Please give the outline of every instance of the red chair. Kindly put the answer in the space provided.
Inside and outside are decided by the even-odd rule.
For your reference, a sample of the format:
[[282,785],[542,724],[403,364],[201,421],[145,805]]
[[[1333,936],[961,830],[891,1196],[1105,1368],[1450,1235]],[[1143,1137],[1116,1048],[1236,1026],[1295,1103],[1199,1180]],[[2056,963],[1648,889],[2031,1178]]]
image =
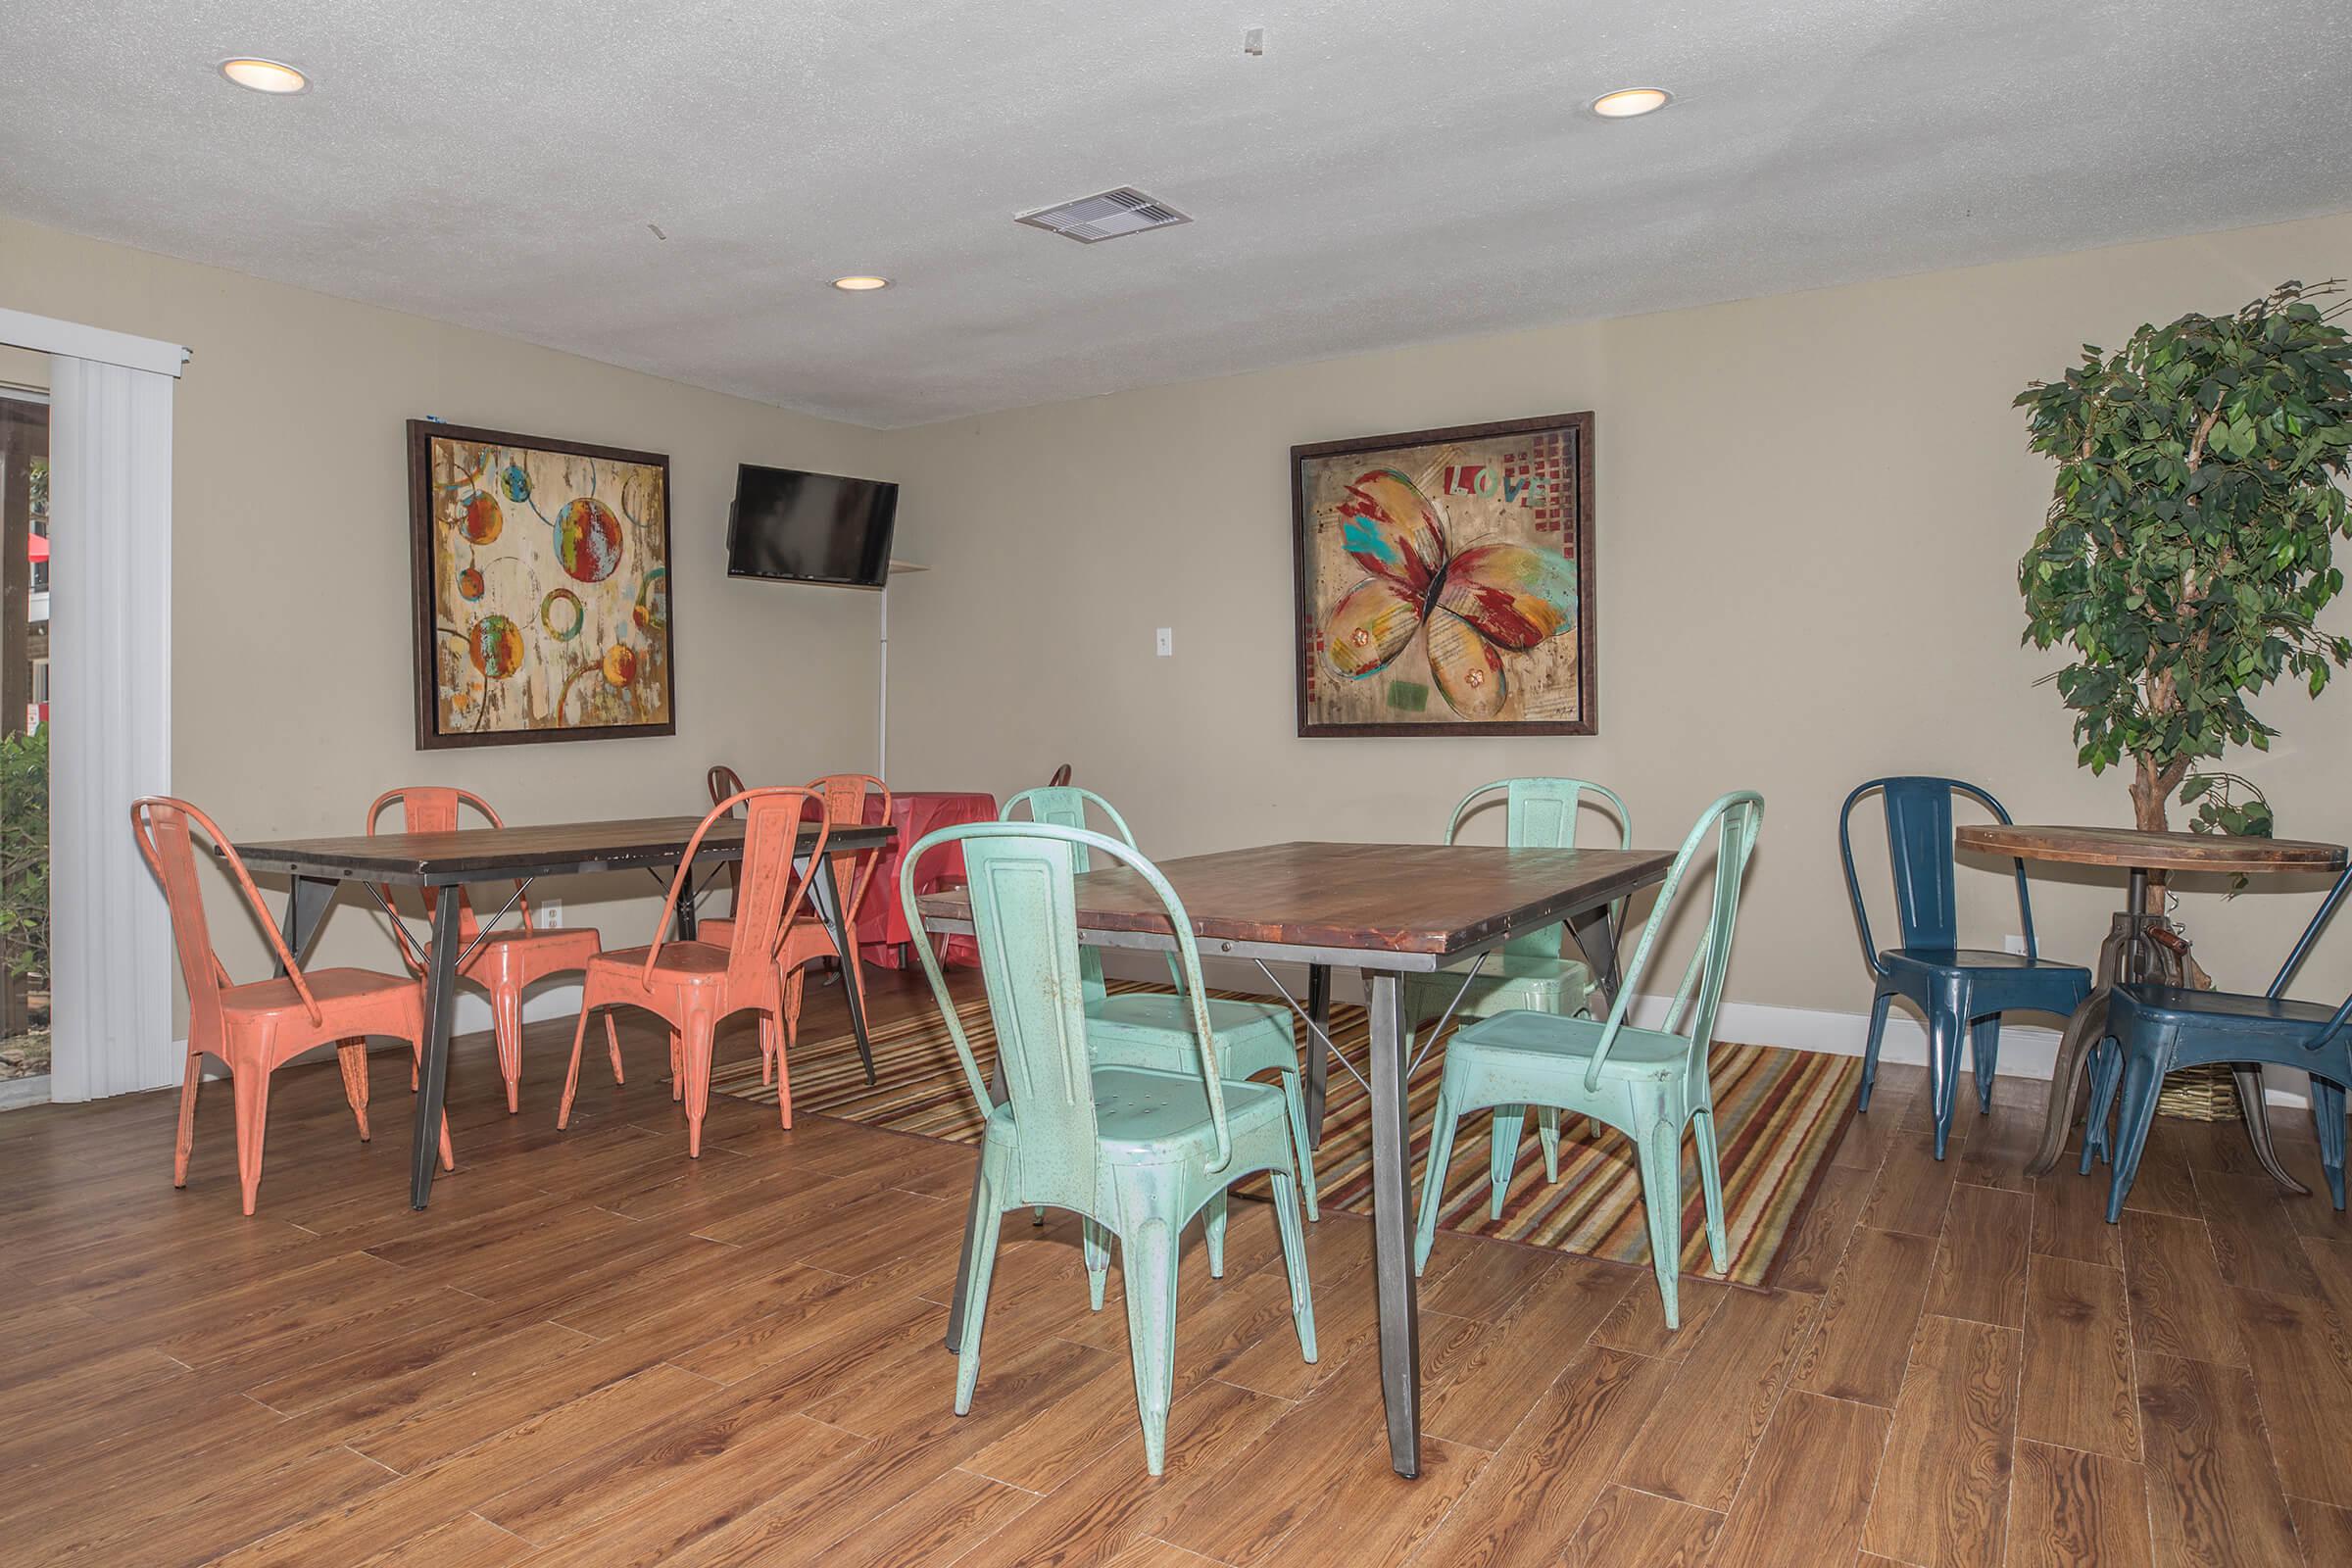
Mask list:
[[[492,931],[475,946],[480,927],[466,890],[460,888],[460,951],[473,950],[459,971],[462,978],[483,986],[489,994],[497,1054],[511,1114],[518,1110],[523,992],[528,986],[556,974],[582,969],[601,950],[601,936],[593,927],[554,930],[531,930],[527,898],[518,889],[515,902],[521,927]],[[368,808],[367,833],[374,837],[381,812],[395,801],[402,804],[404,831],[415,833],[453,832],[459,828],[461,803],[475,809],[493,828],[506,825],[486,801],[466,790],[412,785],[384,793]],[[422,976],[428,954],[412,940],[402,921],[394,919],[394,933],[410,970]],[[616,1080],[621,1072],[617,1041],[608,1034]],[[394,889],[379,889],[387,908],[396,908]]]
[[[337,1045],[345,1089],[364,1142],[369,1138],[365,1036],[403,1038],[419,1056],[425,1033],[424,985],[417,979],[343,967],[305,973],[285,944],[230,841],[205,813],[181,800],[154,796],[133,802],[130,815],[139,850],[165,891],[189,1004],[188,1049],[175,1143],[173,1185],[185,1187],[203,1056],[220,1059],[231,1073],[243,1212],[255,1211],[264,1149],[270,1073],[299,1054],[331,1041]],[[212,947],[192,844],[191,822],[213,842],[268,934],[286,974],[269,981],[233,985]],[[454,1153],[444,1116],[439,1143],[444,1168],[454,1168]]]
[[[718,1022],[738,1010],[758,1010],[762,1056],[772,1064],[783,1128],[792,1125],[783,1045],[796,1023],[781,983],[778,956],[803,919],[809,877],[794,873],[795,853],[803,827],[813,821],[817,830],[807,860],[811,868],[820,862],[829,829],[821,796],[808,789],[760,788],[741,792],[718,803],[699,825],[684,851],[649,946],[599,955],[586,967],[585,993],[558,1125],[565,1128],[576,1093],[588,1016],[593,1010],[630,1004],[656,1013],[669,1026],[678,1096],[685,1101],[691,1157],[699,1157],[702,1125],[707,1111],[714,1036]],[[708,831],[740,805],[746,808],[744,847],[737,872],[737,900],[725,946],[710,941],[662,942],[694,857]]]
[[[806,967],[818,959],[842,960],[842,953],[824,922],[812,919],[790,930],[776,959],[786,998],[786,1050],[796,1044]],[[881,779],[868,775],[835,774],[813,780],[808,787],[823,796],[827,828],[890,821],[893,796]],[[835,884],[846,907],[842,912],[842,926],[853,933],[883,849],[880,845],[834,854],[831,858]],[[865,1001],[861,956],[854,939],[843,966],[862,1010]],[[731,919],[720,917],[699,922],[697,932],[712,943],[723,944],[731,940]],[[722,764],[710,769],[708,778],[715,803],[722,785],[732,785],[731,794],[744,788],[735,772]],[[763,1083],[774,1065],[763,1044]]]

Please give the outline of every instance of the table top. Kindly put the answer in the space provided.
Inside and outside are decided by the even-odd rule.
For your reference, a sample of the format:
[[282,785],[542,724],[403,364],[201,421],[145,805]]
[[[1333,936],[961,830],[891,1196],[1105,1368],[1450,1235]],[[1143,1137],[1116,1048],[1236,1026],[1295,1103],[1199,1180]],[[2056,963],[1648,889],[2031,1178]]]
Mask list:
[[[430,886],[531,875],[599,871],[674,863],[703,818],[688,816],[463,829],[438,833],[395,833],[237,844],[237,852],[250,868],[331,878],[358,877],[386,883]],[[697,856],[725,861],[741,858],[743,822],[735,819],[713,823]],[[886,824],[833,827],[827,848],[854,849],[888,843],[897,831]]]
[[[1603,906],[1663,878],[1673,855],[1660,851],[1509,849],[1482,846],[1303,843],[1294,842],[1155,861],[1182,902],[1197,939],[1352,951],[1447,956]],[[1076,878],[1078,921],[1083,930],[1167,933],[1170,925],[1150,884],[1125,867],[1105,867]],[[942,890],[917,900],[925,920],[969,921],[969,899],[962,890]]]
[[1954,841],[1960,849],[2050,862],[2131,868],[2155,871],[2210,872],[2244,875],[2271,872],[2326,872],[2341,870],[2346,864],[2345,847],[2322,842],[2098,827],[1976,824],[1957,828]]

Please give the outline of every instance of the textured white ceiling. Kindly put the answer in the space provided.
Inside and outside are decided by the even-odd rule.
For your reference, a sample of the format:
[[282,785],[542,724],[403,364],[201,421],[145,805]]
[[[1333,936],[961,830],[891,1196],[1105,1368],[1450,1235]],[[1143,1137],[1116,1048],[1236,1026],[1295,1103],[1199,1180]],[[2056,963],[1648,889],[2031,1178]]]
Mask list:
[[[177,0],[0,5],[0,213],[499,332],[800,410],[889,426],[1420,341],[1785,291],[1880,275],[2335,211],[2352,204],[2352,40],[2343,0],[1288,0],[1224,7],[1156,0],[935,0],[825,5],[780,0]],[[1192,224],[1090,247],[1013,223],[1012,214],[1127,181],[1194,215]],[[289,59],[313,73],[314,92],[275,100],[228,87],[213,66],[238,52]],[[1648,120],[1604,123],[1584,109],[1603,89],[1663,84],[1680,100]],[[828,278],[880,270],[899,284],[881,295],[837,295]],[[1246,25],[1269,28],[1264,58],[1242,53]]]

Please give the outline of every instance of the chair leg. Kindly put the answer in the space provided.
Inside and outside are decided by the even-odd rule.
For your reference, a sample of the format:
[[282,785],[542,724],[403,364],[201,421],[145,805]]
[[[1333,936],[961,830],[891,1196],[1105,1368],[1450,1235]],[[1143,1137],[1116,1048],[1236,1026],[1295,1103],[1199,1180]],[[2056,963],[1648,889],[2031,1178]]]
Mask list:
[[1989,1114],[1995,1078],[1999,1043],[2000,1015],[1993,1014],[1972,1021],[1969,1027],[1971,1070],[1982,1114]]
[[178,1114],[173,1166],[173,1185],[175,1189],[186,1187],[188,1166],[192,1152],[194,1118],[202,1072],[202,1053],[191,1050],[187,1055]]
[[1150,1211],[1138,1222],[1131,1222],[1120,1238],[1124,1292],[1138,1407],[1143,1429],[1148,1472],[1155,1477],[1163,1473],[1166,1421],[1171,1400],[1177,1303],[1177,1234],[1168,1216]]
[[1091,1218],[1082,1217],[1082,1248],[1085,1266],[1088,1272],[1091,1309],[1100,1312],[1104,1305],[1109,1256],[1109,1231],[1099,1222]]
[[765,1013],[759,1014],[758,1027],[763,1057],[772,1067],[782,1129],[788,1131],[792,1128],[792,1105],[782,1040],[784,1029],[780,1013],[773,1017]]
[[1956,1082],[1965,1021],[1961,1010],[1939,999],[1929,1007],[1930,1037],[1929,1045],[1935,1157],[1940,1161],[1945,1157],[1956,1096]]
[[1312,1147],[1306,1118],[1302,1078],[1298,1072],[1294,1071],[1281,1073],[1281,1084],[1285,1096],[1296,1158],[1300,1173],[1306,1219],[1319,1222],[1319,1193],[1312,1161]]
[[1697,1163],[1704,1199],[1711,1266],[1718,1275],[1727,1271],[1730,1258],[1728,1236],[1720,1172],[1717,1135],[1711,1106],[1697,1110],[1692,1119]]
[[667,1045],[670,1076],[673,1102],[681,1102],[684,1096],[683,1073],[683,1051],[680,1031],[672,1027],[667,1034]]
[[2323,1168],[2334,1209],[2346,1209],[2346,1092],[2343,1086],[2313,1076],[2309,1081],[2309,1092]]
[[621,1053],[618,1044],[613,1009],[606,1008],[604,1018],[605,1031],[608,1038],[608,1051],[615,1086],[622,1086],[625,1082]]
[[1291,1298],[1292,1314],[1303,1360],[1311,1365],[1318,1359],[1311,1294],[1304,1251],[1304,1234],[1299,1215],[1298,1184],[1287,1172],[1271,1171],[1269,1177]]
[[1517,1152],[1523,1133],[1526,1107],[1522,1105],[1495,1106],[1491,1127],[1490,1166],[1491,1195],[1490,1200],[1491,1218],[1499,1220],[1504,1212],[1513,1176]]
[[1444,1195],[1447,1169],[1452,1153],[1459,1121],[1452,1097],[1443,1085],[1433,1113],[1431,1145],[1426,1162],[1424,1181],[1416,1226],[1413,1262],[1416,1275],[1423,1271],[1434,1245],[1434,1233]]
[[711,1064],[716,1019],[696,1011],[688,1015],[682,1030],[682,1069],[684,1107],[688,1126],[690,1158],[699,1158],[701,1134],[708,1107]]
[[234,1100],[238,1169],[244,1214],[254,1214],[261,1176],[269,1096],[269,1072],[256,1065],[244,1071],[232,1070],[232,1094]]
[[2121,1106],[2112,1165],[2106,1219],[2110,1224],[2119,1223],[2124,1204],[2132,1184],[2155,1116],[2163,1074],[2158,1068],[2156,1056],[2146,1050],[2126,1049],[2124,1054]]
[[1682,1220],[1680,1129],[1661,1106],[1638,1105],[1636,1116],[1636,1144],[1654,1271],[1668,1330],[1680,1329],[1678,1294]]
[[1559,1154],[1562,1126],[1562,1111],[1556,1106],[1539,1106],[1537,1110],[1537,1128],[1544,1161],[1547,1183],[1556,1184],[1559,1179]]
[[519,1111],[519,1084],[523,1019],[519,987],[499,986],[492,989],[490,997],[495,1047],[500,1069],[505,1085],[510,1115]]
[[954,1408],[956,1415],[968,1414],[977,1378],[981,1340],[1001,1227],[1002,1204],[999,1199],[1001,1160],[996,1147],[985,1147],[975,1179],[976,1191],[972,1211],[976,1221],[967,1239],[962,1310],[962,1342],[958,1348],[957,1378]]
[[1893,994],[1882,990],[1874,998],[1865,1044],[1863,1067],[1857,1105],[1858,1111],[1867,1112],[1872,1095],[1885,1028]]
[[2090,1091],[2078,1174],[2088,1175],[2095,1157],[2104,1157],[2112,1164],[2114,1153],[2109,1135],[2109,1116],[2121,1078],[2122,1058],[2120,1046],[2110,1038],[2093,1048],[2090,1062]]
[[347,1101],[353,1110],[362,1143],[370,1141],[371,1134],[368,1117],[369,1090],[366,1042],[363,1037],[337,1042],[338,1061]]
[[595,1010],[594,1006],[584,1001],[575,1029],[575,1039],[570,1056],[564,1088],[560,1103],[557,1124],[560,1130],[566,1129],[577,1092],[585,1034],[590,1013]]

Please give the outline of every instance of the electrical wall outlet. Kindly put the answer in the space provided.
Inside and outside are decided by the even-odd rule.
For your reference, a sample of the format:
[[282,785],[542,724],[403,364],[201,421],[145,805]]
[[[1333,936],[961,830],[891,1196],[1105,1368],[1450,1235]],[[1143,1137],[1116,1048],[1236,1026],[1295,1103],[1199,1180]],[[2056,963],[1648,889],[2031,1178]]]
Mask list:
[[562,900],[544,899],[533,906],[534,921],[537,927],[544,930],[561,929],[564,925]]
[[2027,950],[2025,941],[2022,935],[2011,934],[2003,936],[2004,948],[2008,954],[2022,956],[2026,955]]
[[1155,649],[1156,655],[1163,658],[1172,657],[1172,628],[1162,627],[1156,630]]

